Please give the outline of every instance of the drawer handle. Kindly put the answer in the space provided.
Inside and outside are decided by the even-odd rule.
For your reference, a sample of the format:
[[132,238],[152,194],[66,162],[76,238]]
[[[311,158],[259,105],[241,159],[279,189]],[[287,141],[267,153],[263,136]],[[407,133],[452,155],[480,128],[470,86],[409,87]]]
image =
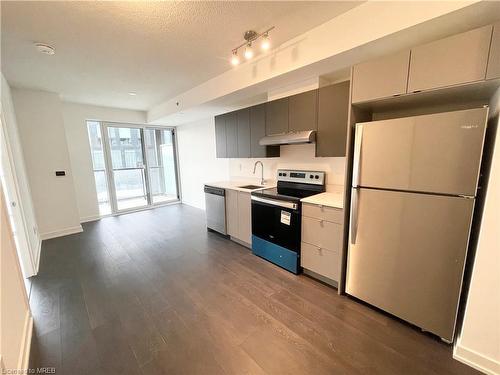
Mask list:
[[322,248],[321,247],[317,247],[317,251],[321,254],[322,254]]
[[321,226],[325,225],[324,224],[324,220],[321,220],[319,221]]
[[324,206],[320,204],[319,206],[318,204],[318,206],[322,211]]

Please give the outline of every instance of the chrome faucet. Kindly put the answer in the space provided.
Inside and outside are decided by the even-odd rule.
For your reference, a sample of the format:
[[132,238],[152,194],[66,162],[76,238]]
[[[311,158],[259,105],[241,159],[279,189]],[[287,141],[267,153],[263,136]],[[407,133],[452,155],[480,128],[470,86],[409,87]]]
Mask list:
[[263,163],[260,161],[256,161],[254,165],[253,174],[257,173],[256,172],[257,163],[258,165],[260,162],[261,168],[261,180],[260,184],[263,185],[265,185],[265,181],[263,175],[263,168],[264,170]]

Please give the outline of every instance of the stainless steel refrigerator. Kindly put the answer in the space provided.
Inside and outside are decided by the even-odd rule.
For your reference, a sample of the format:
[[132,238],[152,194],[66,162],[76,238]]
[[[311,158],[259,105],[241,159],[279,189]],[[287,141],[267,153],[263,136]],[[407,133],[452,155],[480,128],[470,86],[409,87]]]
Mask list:
[[488,113],[488,107],[466,110],[356,124],[354,154],[350,230],[347,269],[346,292],[354,296],[438,336],[450,343],[453,339],[478,182]]

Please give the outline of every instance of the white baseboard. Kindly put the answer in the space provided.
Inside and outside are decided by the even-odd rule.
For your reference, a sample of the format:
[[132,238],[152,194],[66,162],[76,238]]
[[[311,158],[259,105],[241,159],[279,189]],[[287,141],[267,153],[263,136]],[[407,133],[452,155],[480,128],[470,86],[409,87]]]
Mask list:
[[90,215],[92,216],[88,216],[80,218],[80,223],[84,223],[98,220],[102,217],[99,215]]
[[31,345],[33,330],[33,318],[29,309],[26,314],[24,327],[23,334],[23,338],[21,344],[21,350],[19,356],[18,364],[17,369],[27,370],[29,366],[29,362]]
[[41,239],[44,240],[68,235],[83,232],[83,229],[81,225],[77,225],[77,226],[70,227],[55,231],[49,232],[44,233],[40,235]]
[[491,375],[500,375],[500,362],[492,358],[487,357],[475,351],[462,346],[458,341],[454,348],[453,358],[486,374]]

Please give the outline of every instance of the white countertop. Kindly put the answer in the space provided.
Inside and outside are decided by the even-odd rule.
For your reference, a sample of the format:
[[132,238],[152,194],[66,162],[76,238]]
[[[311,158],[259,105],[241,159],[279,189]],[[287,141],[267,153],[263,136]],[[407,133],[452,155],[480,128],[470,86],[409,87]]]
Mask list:
[[317,205],[321,205],[334,208],[338,208],[343,209],[343,193],[337,192],[326,192],[307,197],[301,199],[301,202],[313,204]]
[[256,191],[268,188],[276,187],[276,184],[274,182],[270,182],[260,188],[254,189],[248,189],[242,188],[239,186],[250,185],[261,185],[255,181],[241,180],[233,180],[229,181],[222,181],[205,183],[205,185],[226,189],[228,189],[246,192]]

